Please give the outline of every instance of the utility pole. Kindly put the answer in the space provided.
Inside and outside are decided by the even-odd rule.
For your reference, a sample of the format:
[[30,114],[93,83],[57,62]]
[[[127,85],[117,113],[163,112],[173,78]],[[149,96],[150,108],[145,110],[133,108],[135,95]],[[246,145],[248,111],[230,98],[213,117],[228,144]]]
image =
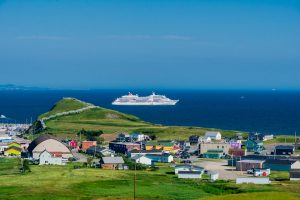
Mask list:
[[295,130],[295,146],[297,142],[296,140],[298,139],[296,139],[297,135],[296,137],[297,134]]

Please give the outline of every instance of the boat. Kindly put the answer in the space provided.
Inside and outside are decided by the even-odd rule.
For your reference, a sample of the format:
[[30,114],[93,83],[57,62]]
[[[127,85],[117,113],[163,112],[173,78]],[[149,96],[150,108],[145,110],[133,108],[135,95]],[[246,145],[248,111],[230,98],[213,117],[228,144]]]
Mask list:
[[5,119],[8,118],[4,115],[0,115],[0,119]]
[[116,99],[116,100],[111,103],[114,105],[155,105],[176,105],[176,103],[180,100],[174,100],[170,99],[163,95],[158,95],[153,92],[151,95],[142,97],[143,96],[138,96],[137,94],[133,94],[129,92],[128,94]]

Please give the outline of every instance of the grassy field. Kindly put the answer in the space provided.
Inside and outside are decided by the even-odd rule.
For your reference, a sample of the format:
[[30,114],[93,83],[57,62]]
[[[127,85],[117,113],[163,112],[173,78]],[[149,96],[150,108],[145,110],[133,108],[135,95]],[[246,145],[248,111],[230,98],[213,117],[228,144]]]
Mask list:
[[[155,134],[159,140],[173,139],[186,140],[191,135],[204,135],[206,131],[210,131],[214,130],[222,132],[223,136],[233,136],[237,133],[234,131],[225,131],[217,129],[194,127],[172,126],[162,126],[146,122],[134,116],[103,108],[94,108],[77,114],[66,116],[62,116],[46,121],[47,129],[42,132],[45,133],[50,133],[62,138],[77,138],[77,134],[81,129],[90,130],[101,130],[105,133],[129,132],[127,133],[140,132],[151,135]],[[39,118],[66,111],[74,110],[85,107],[85,104],[71,99],[62,99],[61,101],[57,102],[49,112],[42,114]]]
[[[16,159],[1,159],[0,160],[1,171],[0,178],[0,199],[64,199],[133,199],[133,183],[134,171],[116,171],[88,168],[74,169],[72,164],[65,166],[31,166],[31,172],[24,175],[20,175],[16,166],[17,162]],[[269,200],[278,199],[293,200],[299,198],[300,184],[287,182],[277,183],[270,185],[236,185],[232,182],[220,181],[215,183],[199,180],[184,180],[178,179],[172,172],[174,170],[166,165],[159,165],[159,171],[137,171],[137,199],[203,199],[207,200],[224,199],[237,199],[243,197],[243,199],[254,199]]]

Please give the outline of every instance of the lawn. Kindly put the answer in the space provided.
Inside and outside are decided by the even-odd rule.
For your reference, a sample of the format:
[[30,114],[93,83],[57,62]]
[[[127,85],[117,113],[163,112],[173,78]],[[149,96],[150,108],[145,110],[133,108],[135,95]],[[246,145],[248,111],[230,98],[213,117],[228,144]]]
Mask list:
[[[74,164],[70,164],[66,166],[31,166],[32,172],[22,175],[18,173],[17,163],[17,159],[2,159],[0,165],[1,169],[0,182],[0,199],[28,199],[32,200],[37,199],[133,199],[133,187],[134,171],[117,171],[89,168],[73,169]],[[286,200],[300,198],[299,194],[300,184],[286,182],[282,184],[262,185],[236,185],[232,182],[224,181],[219,181],[215,183],[199,180],[185,180],[179,179],[172,173],[173,169],[166,164],[161,164],[158,171],[137,171],[137,199],[201,199],[209,200],[220,199],[236,199],[240,197],[244,199],[260,199],[264,200],[279,199],[284,196]]]

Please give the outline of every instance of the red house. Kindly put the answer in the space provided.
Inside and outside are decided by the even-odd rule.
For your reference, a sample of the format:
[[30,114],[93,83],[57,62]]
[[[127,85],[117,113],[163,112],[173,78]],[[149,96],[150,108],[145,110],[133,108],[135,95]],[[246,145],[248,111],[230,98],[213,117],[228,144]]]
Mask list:
[[78,147],[78,143],[75,141],[73,140],[68,143],[68,144],[71,149],[74,149]]
[[82,150],[86,150],[90,147],[92,146],[96,146],[97,144],[97,142],[95,141],[83,141],[81,144],[81,148]]

